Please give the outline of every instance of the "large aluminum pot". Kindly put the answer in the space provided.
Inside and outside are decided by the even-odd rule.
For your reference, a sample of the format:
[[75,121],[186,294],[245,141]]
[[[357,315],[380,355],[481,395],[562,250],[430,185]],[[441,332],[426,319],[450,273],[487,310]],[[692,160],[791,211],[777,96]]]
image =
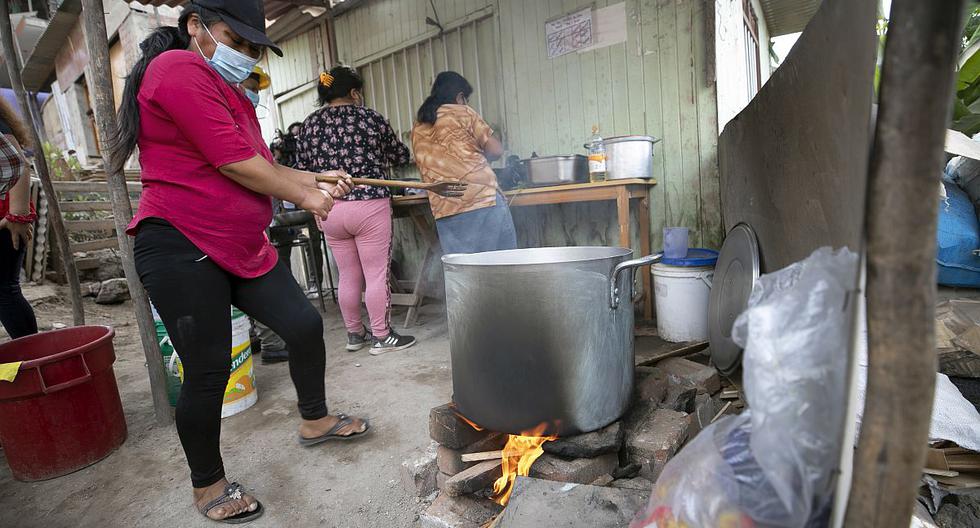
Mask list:
[[650,136],[630,135],[608,138],[604,142],[607,159],[607,179],[622,179],[639,178],[648,179],[653,177],[654,145],[661,140]]
[[631,260],[631,249],[592,246],[524,249],[444,257],[454,397],[458,410],[469,419],[490,430],[518,434],[545,423],[550,433],[566,436],[599,429],[617,420],[627,409],[633,388],[634,364],[634,315],[631,301],[635,293],[635,268],[656,262],[660,255]]

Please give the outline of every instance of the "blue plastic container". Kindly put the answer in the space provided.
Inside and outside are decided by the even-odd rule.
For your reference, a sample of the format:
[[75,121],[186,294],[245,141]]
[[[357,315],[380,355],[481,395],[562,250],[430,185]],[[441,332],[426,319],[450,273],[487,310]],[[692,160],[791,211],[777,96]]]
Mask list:
[[946,286],[980,288],[980,257],[974,254],[975,250],[980,249],[980,228],[974,207],[967,194],[956,185],[944,182],[948,199],[944,201],[940,200],[937,237],[938,283]]

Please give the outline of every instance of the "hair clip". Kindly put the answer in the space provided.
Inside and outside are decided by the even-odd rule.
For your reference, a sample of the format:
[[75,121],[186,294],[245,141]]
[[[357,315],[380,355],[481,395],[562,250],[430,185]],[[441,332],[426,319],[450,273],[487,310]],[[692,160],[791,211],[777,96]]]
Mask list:
[[322,72],[319,77],[320,83],[324,86],[328,88],[333,84],[334,80],[334,76],[326,72]]

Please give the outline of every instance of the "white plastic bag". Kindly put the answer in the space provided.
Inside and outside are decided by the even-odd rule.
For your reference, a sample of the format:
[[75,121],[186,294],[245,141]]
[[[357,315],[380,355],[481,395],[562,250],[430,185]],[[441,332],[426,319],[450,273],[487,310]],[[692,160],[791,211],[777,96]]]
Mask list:
[[733,337],[744,349],[744,387],[750,411],[722,419],[705,429],[666,466],[655,487],[648,505],[631,524],[631,528],[704,527],[795,527],[818,526],[826,522],[833,493],[833,474],[837,463],[844,420],[846,363],[850,337],[849,294],[856,283],[858,260],[854,252],[821,248],[804,260],[760,278],[751,295],[748,309],[734,322]]

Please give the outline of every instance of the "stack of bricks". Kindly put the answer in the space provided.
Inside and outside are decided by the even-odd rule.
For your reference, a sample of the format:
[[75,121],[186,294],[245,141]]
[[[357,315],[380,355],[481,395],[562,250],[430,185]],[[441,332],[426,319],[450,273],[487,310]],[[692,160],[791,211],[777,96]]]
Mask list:
[[[623,419],[597,431],[547,442],[543,446],[545,453],[531,466],[530,477],[551,481],[638,490],[648,494],[664,465],[689,440],[727,408],[721,398],[721,382],[716,369],[685,359],[662,360],[656,367],[637,367],[635,394],[631,408]],[[462,455],[502,450],[507,440],[507,434],[477,430],[457,415],[450,403],[431,409],[429,417],[429,432],[433,443],[420,455],[403,463],[404,482],[422,498],[432,502],[420,516],[421,526],[444,528],[478,528],[493,519],[503,509],[490,499],[493,484],[501,475],[501,459],[464,462]]]

